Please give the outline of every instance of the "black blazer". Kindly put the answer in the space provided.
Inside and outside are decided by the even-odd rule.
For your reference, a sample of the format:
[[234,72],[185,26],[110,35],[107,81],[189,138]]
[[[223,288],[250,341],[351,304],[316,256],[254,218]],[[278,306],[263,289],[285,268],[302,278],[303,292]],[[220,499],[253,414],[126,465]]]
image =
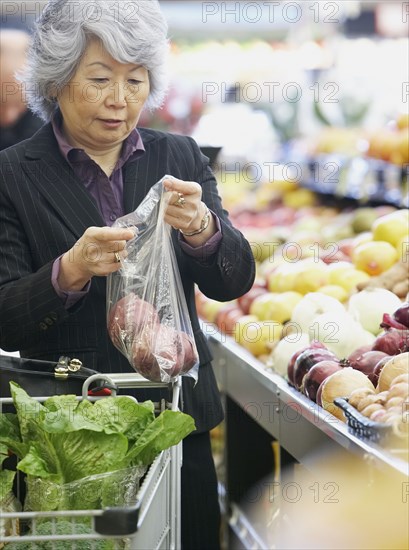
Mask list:
[[[19,350],[22,356],[55,360],[62,354],[81,359],[87,367],[103,372],[133,371],[128,362],[111,343],[106,331],[106,277],[93,277],[89,294],[68,311],[64,308],[51,283],[51,271],[54,260],[74,245],[87,227],[105,225],[92,197],[61,155],[50,124],[46,124],[31,138],[0,153],[0,348],[10,351]],[[238,230],[232,227],[217,191],[215,179],[204,156],[191,138],[145,129],[139,129],[147,152],[139,159],[128,163],[124,167],[124,208],[127,213],[136,209],[152,185],[166,174],[188,181],[196,181],[202,185],[204,201],[221,219],[222,242],[217,253],[211,257],[198,260],[184,253],[178,243],[177,231],[172,231],[178,263],[200,357],[199,381],[194,388],[191,379],[183,378],[184,409],[195,417],[198,431],[209,429],[220,421],[222,413],[216,385],[210,364],[211,356],[204,336],[200,329],[194,302],[194,282],[209,297],[222,301],[233,299],[246,292],[252,285],[255,274],[254,262],[249,244]]]

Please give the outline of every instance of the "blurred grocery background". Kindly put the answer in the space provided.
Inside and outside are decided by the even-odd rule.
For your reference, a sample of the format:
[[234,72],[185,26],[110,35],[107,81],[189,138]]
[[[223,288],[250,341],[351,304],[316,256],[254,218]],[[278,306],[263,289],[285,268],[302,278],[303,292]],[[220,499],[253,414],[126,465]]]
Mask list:
[[[171,86],[164,107],[155,113],[144,112],[140,125],[192,135],[212,162],[226,209],[252,245],[259,275],[253,289],[241,299],[224,305],[197,293],[197,306],[214,355],[214,367],[224,399],[227,420],[212,433],[224,516],[224,548],[408,548],[408,418],[409,328],[408,307],[409,219],[408,215],[409,113],[409,2],[340,1],[336,2],[214,2],[161,0],[169,24],[171,41]],[[24,21],[14,15],[14,2],[2,2],[1,27],[29,28],[45,2],[24,2]],[[333,403],[335,398],[349,398],[350,425],[347,412]],[[350,498],[355,486],[361,499]]]

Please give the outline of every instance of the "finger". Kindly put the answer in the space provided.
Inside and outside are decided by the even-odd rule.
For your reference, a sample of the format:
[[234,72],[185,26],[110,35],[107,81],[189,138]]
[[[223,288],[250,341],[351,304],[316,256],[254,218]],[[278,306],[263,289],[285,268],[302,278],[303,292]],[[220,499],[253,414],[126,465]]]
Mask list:
[[133,229],[129,228],[98,227],[89,227],[86,231],[88,237],[96,240],[108,242],[109,241],[119,241],[123,240],[127,241],[135,237],[135,233]]
[[164,221],[170,225],[175,229],[179,229],[186,230],[190,227],[191,221],[191,217],[185,218],[183,218],[179,216],[174,215],[170,212],[167,212],[164,217]]
[[120,241],[113,241],[108,243],[109,245],[108,252],[121,252],[125,249],[127,242],[126,240],[122,240]]
[[172,177],[166,177],[164,181],[164,185],[166,190],[175,192],[176,194],[181,193],[184,195],[192,195],[197,194],[201,196],[201,187],[198,183],[194,182],[188,182]]

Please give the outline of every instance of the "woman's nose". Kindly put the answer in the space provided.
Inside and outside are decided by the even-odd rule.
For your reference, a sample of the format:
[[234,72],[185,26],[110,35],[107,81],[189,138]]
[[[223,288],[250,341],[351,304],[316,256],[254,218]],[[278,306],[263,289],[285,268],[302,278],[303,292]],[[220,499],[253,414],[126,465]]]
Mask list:
[[127,89],[128,87],[128,83],[115,82],[110,88],[110,93],[108,96],[107,100],[109,104],[118,107],[125,107],[127,104],[127,99],[128,93]]

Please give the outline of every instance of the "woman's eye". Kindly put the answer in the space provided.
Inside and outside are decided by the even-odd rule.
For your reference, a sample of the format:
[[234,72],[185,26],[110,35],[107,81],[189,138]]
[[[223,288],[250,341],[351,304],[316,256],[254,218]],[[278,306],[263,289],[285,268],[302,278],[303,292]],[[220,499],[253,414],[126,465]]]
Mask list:
[[130,79],[129,82],[132,85],[138,85],[142,83],[142,81],[140,80],[134,79]]
[[109,80],[106,78],[92,78],[91,81],[102,84],[103,83],[107,82]]

